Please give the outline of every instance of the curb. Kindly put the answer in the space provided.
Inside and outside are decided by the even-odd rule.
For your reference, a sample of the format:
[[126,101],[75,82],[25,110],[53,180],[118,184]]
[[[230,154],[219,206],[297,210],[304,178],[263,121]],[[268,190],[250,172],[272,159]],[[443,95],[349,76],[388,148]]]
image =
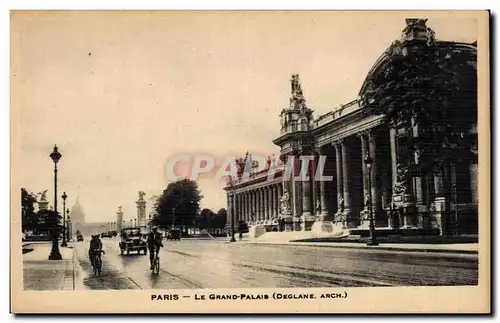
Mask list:
[[49,244],[52,242],[46,242],[42,241],[38,242],[37,241],[33,241],[31,242],[23,242],[22,246],[23,248],[29,246],[36,245],[40,245]]
[[319,245],[291,243],[277,243],[255,242],[247,242],[255,245],[280,246],[300,246],[311,247],[330,248],[334,248],[372,250],[394,251],[407,252],[414,252],[437,253],[464,254],[473,255],[478,255],[478,250],[464,250],[442,249],[416,248],[385,247],[381,246],[353,246],[331,245]]

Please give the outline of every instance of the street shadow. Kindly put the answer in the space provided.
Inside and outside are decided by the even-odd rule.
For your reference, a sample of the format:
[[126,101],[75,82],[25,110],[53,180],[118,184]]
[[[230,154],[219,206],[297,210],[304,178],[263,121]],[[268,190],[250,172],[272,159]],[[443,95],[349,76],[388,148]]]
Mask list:
[[151,270],[150,273],[150,279],[152,288],[155,288],[159,287],[159,276],[161,275],[152,272]]

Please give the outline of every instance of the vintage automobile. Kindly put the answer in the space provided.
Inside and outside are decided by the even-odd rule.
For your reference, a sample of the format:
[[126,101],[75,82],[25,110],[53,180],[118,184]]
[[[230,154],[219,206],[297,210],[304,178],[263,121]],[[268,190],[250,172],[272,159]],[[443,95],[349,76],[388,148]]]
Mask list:
[[181,231],[178,229],[170,229],[172,230],[168,231],[167,236],[166,235],[167,240],[179,240],[180,242]]
[[80,233],[78,234],[77,235],[77,242],[79,242],[84,241],[84,238],[82,234]]
[[131,251],[136,251],[139,255],[142,250],[146,256],[147,252],[147,241],[144,234],[140,228],[128,228],[121,230],[120,236],[122,240],[118,243],[121,251],[121,256],[125,252],[129,255]]
[[111,238],[112,236],[112,234],[109,230],[108,232],[104,232],[101,234],[101,238],[106,238],[104,237],[108,238]]

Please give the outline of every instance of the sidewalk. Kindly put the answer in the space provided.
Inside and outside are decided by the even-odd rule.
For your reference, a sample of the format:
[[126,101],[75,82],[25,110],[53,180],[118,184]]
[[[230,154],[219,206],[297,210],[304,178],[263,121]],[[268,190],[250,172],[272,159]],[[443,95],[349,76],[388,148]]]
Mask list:
[[291,233],[285,234],[267,234],[261,237],[254,239],[249,238],[246,233],[240,241],[236,235],[236,243],[240,243],[259,245],[283,245],[294,246],[317,247],[355,249],[364,249],[409,252],[423,252],[444,253],[463,254],[478,255],[478,243],[412,243],[380,241],[378,246],[367,246],[366,239],[359,241],[337,239],[327,242],[319,242],[310,241],[306,242],[300,241],[292,241],[299,237]]
[[75,282],[75,260],[74,249],[71,247],[59,247],[63,260],[47,260],[51,250],[51,242],[47,243],[29,243],[23,244],[23,249],[33,249],[23,255],[23,268],[24,290],[72,290],[76,289]]
[[478,243],[458,244],[420,244],[388,243],[381,243],[377,246],[367,246],[366,243],[340,242],[288,242],[284,241],[280,242],[274,241],[275,242],[264,241],[260,242],[256,240],[255,241],[247,240],[239,243],[247,243],[259,245],[290,245],[295,246],[318,247],[353,249],[367,249],[376,250],[418,252],[450,253],[461,254],[467,254],[478,255]]

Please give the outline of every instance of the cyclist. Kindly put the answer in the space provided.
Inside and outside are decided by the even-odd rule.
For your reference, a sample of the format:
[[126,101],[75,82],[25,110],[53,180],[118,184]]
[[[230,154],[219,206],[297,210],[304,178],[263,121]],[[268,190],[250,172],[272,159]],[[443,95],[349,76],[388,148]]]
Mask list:
[[97,251],[98,252],[102,252],[104,255],[104,251],[102,249],[102,242],[99,237],[99,234],[93,233],[92,234],[92,238],[90,241],[89,252],[88,250],[89,255],[89,259],[90,261],[92,266],[94,266],[94,257]]
[[158,232],[158,227],[155,226],[151,228],[151,232],[148,235],[147,239],[147,243],[150,255],[150,268],[152,271],[153,267],[153,260],[154,256],[153,252],[156,252],[156,256],[158,257],[158,255],[160,247],[163,247],[162,241],[162,237],[161,233]]

